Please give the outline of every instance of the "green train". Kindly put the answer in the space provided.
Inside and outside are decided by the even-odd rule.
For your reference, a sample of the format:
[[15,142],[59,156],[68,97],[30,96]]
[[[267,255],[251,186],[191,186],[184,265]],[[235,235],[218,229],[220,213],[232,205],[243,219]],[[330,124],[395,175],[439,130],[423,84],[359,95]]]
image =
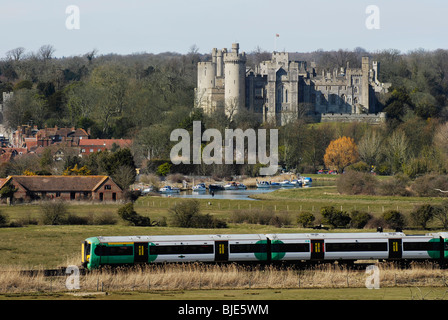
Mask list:
[[82,244],[82,265],[89,270],[96,269],[102,266],[132,265],[142,263],[198,262],[239,262],[243,263],[256,262],[270,263],[279,261],[292,262],[332,262],[337,261],[354,262],[358,260],[401,260],[405,261],[424,260],[433,260],[444,262],[448,257],[448,232],[433,233],[424,235],[407,235],[401,232],[374,232],[370,233],[323,233],[283,234],[232,234],[142,236],[102,236],[87,238]]

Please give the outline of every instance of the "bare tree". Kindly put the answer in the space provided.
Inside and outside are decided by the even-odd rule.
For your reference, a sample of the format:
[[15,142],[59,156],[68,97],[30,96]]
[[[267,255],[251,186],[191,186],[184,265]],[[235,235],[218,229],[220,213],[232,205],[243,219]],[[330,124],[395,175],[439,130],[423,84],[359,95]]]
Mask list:
[[382,144],[382,140],[377,132],[375,131],[368,130],[359,142],[358,145],[358,151],[361,159],[365,162],[370,165],[375,165],[378,159],[378,155]]
[[40,47],[38,51],[38,55],[44,60],[48,60],[51,59],[55,51],[55,48],[51,45],[47,44]]
[[10,60],[18,61],[22,58],[26,48],[20,47],[13,49],[6,52],[6,57]]

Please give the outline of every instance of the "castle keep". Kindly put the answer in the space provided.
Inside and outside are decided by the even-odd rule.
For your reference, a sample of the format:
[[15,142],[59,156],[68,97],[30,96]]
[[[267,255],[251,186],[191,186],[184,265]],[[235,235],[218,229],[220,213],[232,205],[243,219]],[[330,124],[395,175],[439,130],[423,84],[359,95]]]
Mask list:
[[197,88],[195,89],[196,107],[202,108],[206,114],[213,114],[217,112],[224,112],[227,116],[232,117],[243,108],[252,112],[260,122],[270,122],[280,126],[299,117],[306,116],[313,118],[317,121],[366,121],[376,123],[384,120],[384,115],[381,111],[381,107],[376,98],[376,94],[386,92],[390,84],[380,83],[378,79],[379,65],[377,61],[370,61],[369,57],[362,57],[362,68],[352,68],[348,65],[330,72],[326,71],[317,74],[315,64],[308,67],[306,61],[291,61],[287,52],[273,52],[271,60],[262,62],[253,68],[246,68],[246,56],[244,52],[239,53],[239,44],[233,43],[231,51],[212,49],[212,61],[198,63],[198,73]]

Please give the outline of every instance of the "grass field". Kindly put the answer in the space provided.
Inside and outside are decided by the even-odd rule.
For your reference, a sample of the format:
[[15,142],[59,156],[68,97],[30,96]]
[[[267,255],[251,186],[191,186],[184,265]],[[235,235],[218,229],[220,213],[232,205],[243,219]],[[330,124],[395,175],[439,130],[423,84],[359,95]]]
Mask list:
[[[53,267],[66,264],[68,259],[78,258],[81,240],[91,236],[102,235],[168,234],[242,233],[276,233],[309,232],[309,230],[299,228],[295,222],[297,214],[302,211],[312,211],[318,219],[320,207],[331,205],[349,212],[354,209],[367,211],[374,215],[380,215],[384,210],[397,209],[405,213],[410,212],[417,205],[428,203],[435,204],[440,203],[444,198],[391,197],[373,196],[353,196],[339,195],[333,186],[307,188],[275,191],[257,196],[258,201],[236,200],[200,199],[201,211],[223,219],[229,218],[234,211],[244,209],[281,211],[291,216],[292,225],[281,228],[270,226],[254,224],[239,224],[229,223],[229,228],[221,229],[191,229],[167,227],[135,227],[129,226],[120,221],[115,225],[69,225],[55,226],[24,223],[26,227],[12,228],[0,228],[0,253],[1,257],[0,266],[11,265]],[[141,215],[148,216],[153,220],[169,217],[169,209],[184,199],[163,197],[141,197],[135,203],[134,208]],[[106,214],[117,216],[117,211],[121,204],[115,203],[96,203],[74,202],[68,206],[69,213],[81,216],[88,216]],[[9,206],[1,206],[0,211],[7,214],[10,221],[38,221],[41,214],[38,203]],[[50,245],[58,243],[56,247]]]
[[[266,225],[229,223],[226,229],[192,229],[168,227],[139,227],[129,226],[121,221],[114,225],[65,225],[55,226],[24,223],[24,227],[8,228],[0,228],[0,271],[24,269],[40,269],[62,267],[80,264],[80,245],[85,238],[98,235],[193,234],[226,233],[277,233],[310,232],[311,229],[302,229],[297,226],[294,217],[301,211],[310,211],[318,215],[321,207],[331,205],[349,211],[355,209],[368,211],[373,215],[380,215],[384,210],[398,209],[403,212],[409,212],[417,205],[427,203],[436,204],[441,202],[442,198],[421,198],[358,196],[345,196],[337,194],[335,186],[327,186],[277,191],[257,196],[258,201],[238,200],[200,200],[202,211],[226,220],[235,210],[252,209],[267,209],[285,212],[293,217],[291,225],[281,228]],[[326,285],[320,286],[315,282],[305,288],[305,281],[300,284],[296,273],[271,274],[269,281],[262,277],[267,275],[260,273],[259,282],[246,283],[248,278],[244,273],[238,273],[240,284],[220,285],[217,291],[213,285],[226,279],[232,272],[224,274],[214,275],[212,280],[203,278],[195,283],[182,284],[181,280],[176,280],[180,285],[172,287],[159,285],[166,293],[160,292],[150,285],[158,282],[154,279],[134,280],[134,283],[143,283],[143,289],[131,284],[128,278],[123,290],[114,287],[110,296],[97,295],[97,299],[125,299],[129,297],[147,299],[200,299],[203,294],[209,299],[309,299],[338,299],[340,293],[335,288],[346,288],[347,274],[338,274],[340,285],[335,285],[336,273],[331,273],[333,278]],[[183,199],[160,197],[141,197],[135,203],[135,210],[140,214],[155,220],[169,217],[169,209]],[[72,202],[67,209],[72,215],[87,216],[106,214],[116,215],[121,204],[113,203],[92,203]],[[39,205],[35,203],[0,207],[1,212],[8,215],[10,221],[37,222],[41,214]],[[430,276],[407,275],[407,280],[419,278],[421,282],[413,285],[432,289],[435,299],[444,296],[445,291],[438,288],[446,286],[444,280],[448,274],[443,273],[436,284],[427,282],[434,277],[434,272],[430,271]],[[0,298],[11,298],[15,288],[19,288],[21,281],[2,278],[0,282]],[[370,299],[394,299],[388,295],[396,285],[388,283],[387,291],[363,289]],[[362,280],[349,280],[351,288],[344,298],[363,299],[356,291],[363,287]],[[47,287],[46,293],[56,291],[56,283],[45,280],[33,290],[39,292],[43,287]],[[407,299],[414,296],[409,288],[396,291],[396,297]],[[99,282],[98,277],[92,281],[89,291],[95,291]],[[186,274],[178,271],[174,276],[184,279]],[[352,232],[360,230],[338,230],[329,232]],[[272,283],[267,288],[259,283]],[[425,233],[414,229],[411,233]],[[18,297],[27,292],[22,290]],[[322,288],[318,290],[309,289],[318,287]],[[58,297],[49,295],[50,299]],[[29,281],[24,284],[29,286]]]

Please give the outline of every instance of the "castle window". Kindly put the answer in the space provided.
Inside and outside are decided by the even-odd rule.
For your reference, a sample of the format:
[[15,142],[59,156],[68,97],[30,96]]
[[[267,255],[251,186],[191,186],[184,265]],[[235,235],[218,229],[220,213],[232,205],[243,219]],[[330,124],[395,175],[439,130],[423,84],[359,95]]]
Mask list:
[[288,90],[285,90],[285,102],[288,103]]

